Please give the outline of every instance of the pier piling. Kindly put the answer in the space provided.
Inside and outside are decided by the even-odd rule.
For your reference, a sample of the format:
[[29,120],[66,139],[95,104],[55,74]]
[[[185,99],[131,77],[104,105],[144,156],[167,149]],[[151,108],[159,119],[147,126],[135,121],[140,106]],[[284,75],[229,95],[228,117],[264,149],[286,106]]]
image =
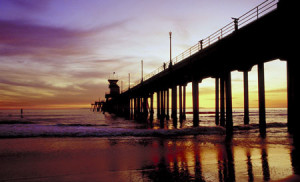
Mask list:
[[231,73],[229,70],[225,75],[225,79],[226,95],[226,130],[227,134],[231,134],[233,131],[233,126],[232,109],[232,99],[231,82]]
[[199,83],[198,79],[193,79],[192,84],[192,89],[193,105],[193,125],[194,127],[199,126],[199,92],[198,81]]
[[244,123],[245,125],[249,124],[249,96],[248,91],[249,93],[248,88],[248,72],[249,71],[245,70],[243,72],[244,93]]
[[265,132],[266,128],[265,108],[265,92],[264,75],[264,63],[259,63],[258,66],[258,89],[259,107],[259,127],[261,132]]
[[215,79],[215,121],[216,125],[219,125],[219,79],[217,76]]

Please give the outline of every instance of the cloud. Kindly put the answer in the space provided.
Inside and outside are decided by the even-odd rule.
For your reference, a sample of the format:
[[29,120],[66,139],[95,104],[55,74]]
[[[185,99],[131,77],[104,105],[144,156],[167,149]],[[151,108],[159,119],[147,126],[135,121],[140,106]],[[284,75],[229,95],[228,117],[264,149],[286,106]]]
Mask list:
[[43,0],[41,4],[41,1],[39,0],[10,0],[10,3],[13,3],[14,5],[15,6],[25,10],[34,11],[42,11],[46,9],[47,8],[50,1],[48,0]]
[[[0,44],[2,48],[0,52],[2,56],[25,55],[33,55],[31,54],[39,55],[47,51],[52,53],[55,52],[65,52],[65,50],[59,51],[64,48],[70,47],[74,47],[74,45],[79,38],[81,32],[76,32],[61,28],[57,28],[49,27],[38,25],[30,24],[29,22],[17,21],[10,21],[0,20],[0,26],[2,27],[0,30]],[[68,53],[72,53],[69,50]]]
[[19,20],[0,20],[0,48],[1,46],[0,53],[2,56],[25,55],[34,55],[38,56],[46,53],[46,55],[52,54],[53,55],[71,55],[86,54],[95,51],[92,47],[96,43],[101,45],[101,39],[98,37],[103,33],[123,25],[128,20],[123,20],[85,30],[73,29],[69,29],[61,27],[54,27],[42,25],[35,24],[29,21]]

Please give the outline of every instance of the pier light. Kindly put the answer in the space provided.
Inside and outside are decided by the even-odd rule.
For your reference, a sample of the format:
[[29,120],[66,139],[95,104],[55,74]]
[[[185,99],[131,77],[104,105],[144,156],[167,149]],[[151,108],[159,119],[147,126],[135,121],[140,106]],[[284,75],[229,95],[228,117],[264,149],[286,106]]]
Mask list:
[[172,32],[170,30],[169,34],[170,40],[170,65],[172,65],[172,53],[171,44]]

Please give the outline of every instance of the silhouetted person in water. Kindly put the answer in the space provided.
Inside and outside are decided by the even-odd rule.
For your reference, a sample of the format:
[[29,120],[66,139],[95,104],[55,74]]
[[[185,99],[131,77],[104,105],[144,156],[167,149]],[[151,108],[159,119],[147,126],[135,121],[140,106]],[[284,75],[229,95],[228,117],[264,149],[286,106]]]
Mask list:
[[21,114],[21,118],[23,118],[23,109],[21,108],[20,112]]

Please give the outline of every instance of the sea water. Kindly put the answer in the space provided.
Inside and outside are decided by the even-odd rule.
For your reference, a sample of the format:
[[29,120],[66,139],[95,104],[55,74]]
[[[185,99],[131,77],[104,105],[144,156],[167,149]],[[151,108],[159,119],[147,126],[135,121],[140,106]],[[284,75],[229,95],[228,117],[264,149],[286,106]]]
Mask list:
[[[62,136],[75,136],[79,137],[82,136],[86,137],[91,136],[132,136],[171,135],[188,135],[192,132],[205,132],[201,129],[207,130],[205,134],[214,133],[224,133],[224,129],[215,125],[215,114],[213,109],[201,109],[199,115],[200,123],[200,127],[194,129],[193,126],[191,109],[187,109],[186,120],[182,121],[178,121],[175,128],[173,121],[165,121],[163,127],[158,119],[154,118],[154,121],[150,123],[149,121],[145,122],[129,120],[108,113],[94,112],[88,109],[72,109],[68,110],[24,110],[22,115],[19,110],[0,110],[0,137],[15,137]],[[286,126],[287,120],[287,109],[274,108],[266,109],[266,120],[268,126],[277,127],[275,126],[282,127]],[[244,128],[243,120],[244,114],[242,109],[233,109],[233,121],[235,128]],[[249,113],[250,123],[247,127],[258,128],[258,109],[250,109]],[[155,112],[153,116],[157,116]]]
[[[153,122],[145,122],[129,120],[107,113],[92,112],[88,109],[74,109],[72,110],[24,110],[22,116],[19,110],[0,110],[0,181],[123,181],[246,181],[299,180],[299,150],[293,146],[293,139],[287,131],[287,109],[267,109],[266,115],[267,127],[267,134],[261,137],[258,127],[258,109],[250,109],[250,125],[244,126],[243,122],[243,109],[233,109],[234,132],[233,136],[228,138],[225,133],[225,128],[215,125],[215,115],[213,109],[200,109],[200,127],[192,127],[192,114],[188,114],[186,120],[182,122],[178,121],[176,129],[171,121],[166,121],[161,128],[160,121],[155,118]],[[192,111],[188,109],[188,113]]]

